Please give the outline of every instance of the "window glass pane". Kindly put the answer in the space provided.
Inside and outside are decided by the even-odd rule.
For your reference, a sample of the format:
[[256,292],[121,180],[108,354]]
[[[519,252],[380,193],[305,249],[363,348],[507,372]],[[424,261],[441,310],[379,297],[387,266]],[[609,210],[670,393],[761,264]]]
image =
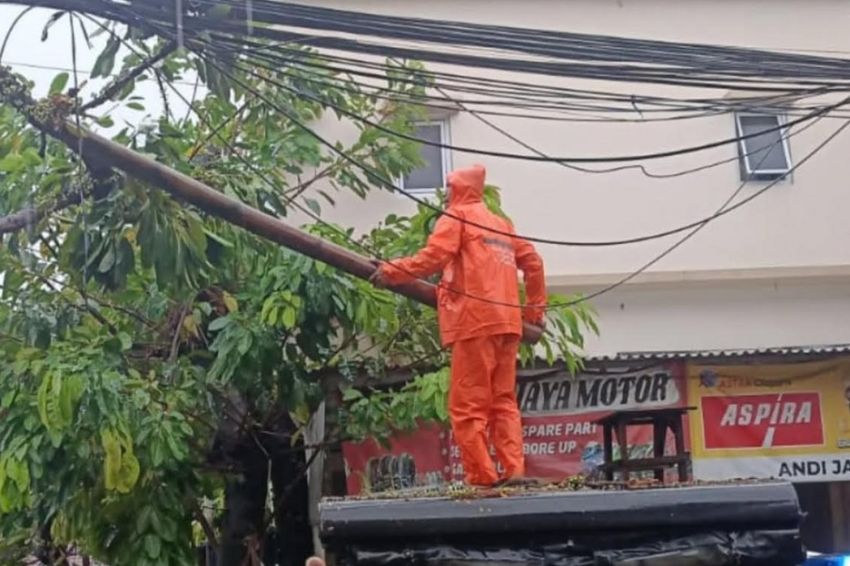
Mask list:
[[[755,171],[776,170],[787,170],[789,165],[784,146],[781,140],[783,130],[776,130],[743,140],[750,168]],[[743,135],[748,135],[776,127],[779,123],[777,116],[740,116],[740,122]]]
[[[408,189],[434,189],[444,186],[442,157],[443,153],[442,148],[423,144],[420,148],[420,154],[426,165],[414,170],[404,179],[404,187]],[[442,140],[441,131],[442,127],[439,123],[417,126],[414,135],[418,138],[440,144]]]

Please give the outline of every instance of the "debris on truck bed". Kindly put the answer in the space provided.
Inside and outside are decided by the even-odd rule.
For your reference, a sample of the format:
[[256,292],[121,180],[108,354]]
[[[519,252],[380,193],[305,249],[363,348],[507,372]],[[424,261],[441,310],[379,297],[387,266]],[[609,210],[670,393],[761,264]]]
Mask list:
[[795,491],[789,482],[740,481],[736,482],[653,485],[647,483],[571,483],[453,493],[446,489],[420,493],[408,491],[356,498],[324,501],[320,507],[321,532],[326,544],[341,565],[362,566],[440,565],[463,562],[478,562],[492,566],[519,563],[560,566],[631,565],[654,566],[751,564],[777,566],[801,564],[805,558],[799,536],[801,514]]
[[337,498],[326,498],[324,502],[344,501],[428,498],[478,499],[490,497],[502,497],[521,496],[544,492],[592,490],[613,491],[651,489],[672,489],[697,486],[738,485],[765,483],[775,483],[775,481],[755,478],[718,481],[708,481],[694,480],[686,482],[676,482],[662,483],[653,478],[639,479],[635,478],[628,481],[611,481],[587,479],[583,476],[573,476],[560,481],[531,480],[519,485],[509,485],[486,488],[474,487],[460,483],[392,489]]

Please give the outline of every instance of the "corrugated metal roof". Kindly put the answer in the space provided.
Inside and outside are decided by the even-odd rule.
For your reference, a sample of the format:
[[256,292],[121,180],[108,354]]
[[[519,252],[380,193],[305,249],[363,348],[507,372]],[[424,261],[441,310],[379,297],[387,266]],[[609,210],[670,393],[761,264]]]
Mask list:
[[591,356],[586,359],[591,362],[616,361],[640,361],[663,360],[692,359],[738,358],[762,356],[822,356],[846,353],[850,353],[850,344],[835,344],[831,345],[797,346],[739,349],[693,350],[671,351],[655,351],[621,352],[615,355]]

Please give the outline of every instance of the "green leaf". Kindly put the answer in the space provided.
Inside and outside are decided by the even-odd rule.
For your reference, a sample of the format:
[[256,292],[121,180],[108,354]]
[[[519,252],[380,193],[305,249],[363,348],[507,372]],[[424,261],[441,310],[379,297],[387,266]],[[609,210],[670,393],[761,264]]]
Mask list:
[[228,292],[224,291],[222,294],[222,299],[229,313],[230,312],[234,312],[238,311],[238,301]]
[[223,329],[227,326],[232,322],[231,318],[226,315],[216,319],[209,324],[209,331],[218,331]]
[[122,351],[127,351],[131,349],[133,342],[132,337],[128,334],[124,332],[119,332],[118,337],[120,341]]
[[352,386],[344,391],[342,397],[344,401],[349,402],[364,398],[362,392]]
[[67,12],[63,11],[59,11],[54,13],[53,13],[46,23],[42,30],[41,39],[42,42],[47,41],[49,33],[49,29]]
[[0,172],[14,173],[24,165],[24,159],[20,154],[10,153],[0,159]]
[[304,201],[307,206],[314,214],[319,215],[321,214],[321,208],[319,204],[315,199],[311,198],[304,198]]
[[59,94],[63,92],[68,82],[69,78],[69,74],[67,72],[63,72],[56,75],[50,85],[49,90],[49,95]]
[[291,307],[286,307],[283,312],[281,319],[283,326],[287,329],[293,329],[296,323],[297,313],[295,309]]
[[111,117],[107,116],[102,116],[95,119],[96,123],[100,126],[105,128],[109,128],[113,126],[114,122]]
[[159,537],[153,534],[149,534],[145,536],[144,543],[145,551],[149,557],[153,560],[157,560],[160,556],[161,548],[161,542]]
[[107,45],[98,57],[92,69],[91,78],[105,77],[111,74],[114,67],[116,55],[121,44],[119,39],[115,36],[111,35],[107,42]]
[[150,523],[153,512],[153,507],[149,506],[144,506],[138,514],[136,520],[136,533],[142,534],[146,532]]
[[103,273],[109,272],[115,264],[116,259],[114,247],[110,245],[111,246],[107,246],[106,252],[103,256],[98,266],[98,272]]
[[126,104],[126,107],[135,110],[140,111],[144,111],[145,109],[144,105],[140,103],[136,102],[130,102]]

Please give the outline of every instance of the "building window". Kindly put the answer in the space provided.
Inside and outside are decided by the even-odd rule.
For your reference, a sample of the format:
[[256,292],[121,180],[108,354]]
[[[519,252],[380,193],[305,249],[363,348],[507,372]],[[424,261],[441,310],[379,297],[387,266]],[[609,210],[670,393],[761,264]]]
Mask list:
[[738,149],[739,153],[742,180],[771,180],[779,178],[787,174],[791,167],[791,162],[787,136],[787,128],[784,127],[785,121],[781,116],[773,114],[736,114],[737,136],[753,136],[740,140]]
[[[420,147],[420,155],[424,165],[412,171],[401,180],[402,188],[412,193],[433,193],[436,189],[444,186],[449,169],[449,163],[450,153],[447,149],[422,143]],[[417,124],[413,135],[417,138],[445,145],[449,145],[449,131],[447,119],[438,121],[431,121]]]

